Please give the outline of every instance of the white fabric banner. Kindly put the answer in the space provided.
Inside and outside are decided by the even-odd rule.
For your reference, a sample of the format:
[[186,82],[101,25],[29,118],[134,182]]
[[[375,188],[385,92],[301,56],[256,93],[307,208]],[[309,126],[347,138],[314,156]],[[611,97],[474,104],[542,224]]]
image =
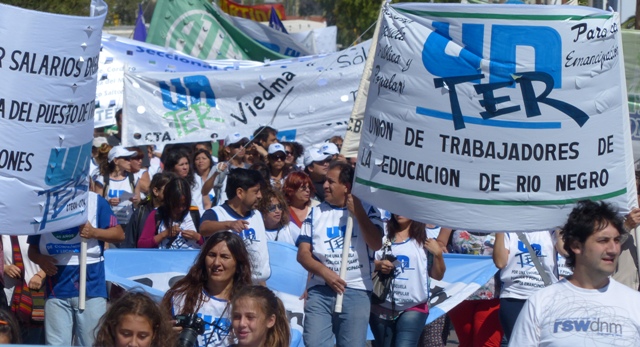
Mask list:
[[313,54],[317,54],[332,53],[336,51],[337,47],[337,26],[331,26],[327,27],[313,29],[309,31],[297,32],[288,33],[293,39],[300,43]]
[[87,222],[88,174],[92,142],[93,120],[101,31],[107,8],[101,0],[93,3],[95,17],[66,16],[28,10],[0,4],[0,35],[3,39],[0,48],[0,132],[2,143],[0,153],[0,230],[14,234],[31,234],[58,231]]
[[116,36],[106,34],[102,35],[102,48],[99,61],[98,80],[96,98],[96,107],[94,119],[96,128],[115,124],[115,112],[123,106],[124,72],[125,68],[130,72],[154,71],[169,72],[213,71],[235,69],[262,65],[262,63],[250,61],[224,60],[207,61],[198,59],[172,49]]
[[386,7],[380,32],[365,114],[356,178],[355,195],[380,207],[422,221],[457,229],[492,231],[529,231],[550,229],[563,224],[576,202],[583,199],[603,200],[618,206],[623,214],[637,204],[620,34],[617,14],[586,7],[507,5],[476,6],[472,5],[404,3]]
[[224,16],[243,32],[248,36],[273,51],[288,56],[295,57],[311,55],[313,52],[302,45],[298,42],[290,35],[253,20],[239,17],[231,16],[221,11],[219,13]]
[[344,134],[366,58],[369,41],[337,53],[319,57],[305,57],[288,61],[277,61],[258,67],[230,71],[187,73],[171,73],[151,72],[130,74],[125,72],[125,97],[123,142],[125,146],[206,141],[223,139],[227,134],[237,131],[248,137],[261,125],[269,125],[279,130],[279,137],[306,145],[319,143],[336,134]]

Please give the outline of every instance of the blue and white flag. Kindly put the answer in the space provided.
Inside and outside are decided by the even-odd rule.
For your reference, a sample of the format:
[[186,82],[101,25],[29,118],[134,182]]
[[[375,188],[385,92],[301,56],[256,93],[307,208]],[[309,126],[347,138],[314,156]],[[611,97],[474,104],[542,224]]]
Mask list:
[[[178,250],[110,249],[105,252],[105,272],[107,280],[118,284],[128,290],[138,288],[148,292],[159,302],[167,289],[186,274],[198,254],[198,250]],[[431,322],[457,305],[487,282],[498,271],[490,257],[453,254],[445,254],[446,273],[442,281],[431,280],[430,314],[427,322]],[[277,242],[268,241],[272,274],[266,285],[276,292],[283,301],[293,328],[301,331],[304,318],[303,302],[299,298],[306,284],[306,272],[296,260],[297,250],[292,246]]]
[[136,21],[133,37],[133,39],[138,41],[145,42],[147,36],[147,32],[144,20],[142,4],[139,4],[139,8],[138,15]]
[[283,23],[280,19],[277,13],[273,7],[270,12],[269,27],[282,32],[286,34],[288,34],[288,33]]

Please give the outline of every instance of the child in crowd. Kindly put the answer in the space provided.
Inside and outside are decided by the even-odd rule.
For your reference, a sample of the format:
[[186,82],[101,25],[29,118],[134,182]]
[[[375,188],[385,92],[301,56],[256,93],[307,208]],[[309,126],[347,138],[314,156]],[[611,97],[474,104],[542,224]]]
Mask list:
[[21,344],[21,337],[20,328],[14,316],[11,312],[4,309],[0,309],[0,345],[11,344]]
[[147,294],[140,292],[128,292],[113,304],[101,319],[94,346],[114,346],[119,347],[130,346],[147,347],[151,346],[164,347],[174,347],[176,335],[172,330],[171,320]]
[[232,309],[231,313],[233,330],[238,342],[235,346],[242,347],[285,347],[289,346],[290,340],[290,330],[288,321],[283,303],[272,291],[265,287],[261,286],[248,286],[235,295],[232,301]]
[[179,177],[175,177],[169,181],[164,188],[163,193],[163,204],[155,210],[151,212],[147,218],[146,222],[138,243],[138,248],[188,249],[199,249],[203,241],[202,236],[197,232],[189,210],[191,199],[191,192],[189,184],[186,179]]

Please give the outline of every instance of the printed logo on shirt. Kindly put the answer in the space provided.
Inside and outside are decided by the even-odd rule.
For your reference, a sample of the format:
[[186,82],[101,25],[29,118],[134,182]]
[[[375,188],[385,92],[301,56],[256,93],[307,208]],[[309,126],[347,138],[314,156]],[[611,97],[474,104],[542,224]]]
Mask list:
[[623,332],[623,327],[621,323],[601,321],[600,318],[573,318],[571,319],[555,320],[553,331],[554,333],[563,332],[576,332],[595,333],[596,335],[613,336],[622,336]]
[[229,336],[231,329],[231,321],[227,318],[215,318],[210,315],[202,315],[198,312],[198,316],[202,318],[206,322],[205,327],[205,331],[202,336],[204,340],[202,345],[207,345],[213,342],[223,341]]
[[124,190],[113,190],[109,189],[108,193],[108,197],[111,198],[118,198],[123,195],[123,194],[127,192]]
[[78,232],[78,228],[74,227],[69,229],[57,232],[53,232],[52,235],[57,239],[63,241],[67,241],[72,239],[77,236]]
[[412,270],[414,269],[410,267],[410,261],[409,257],[402,255],[398,255],[397,258],[397,260],[400,264],[400,270],[403,274],[405,271],[406,270]]
[[[532,260],[531,255],[526,247],[522,241],[518,241],[518,250],[521,252],[514,255],[519,259],[518,263],[523,267],[535,266]],[[533,243],[532,242],[531,247],[535,252],[538,258],[542,258],[547,256],[542,254],[542,245]]]
[[257,240],[256,233],[255,229],[251,228],[244,230],[243,231],[241,235],[242,239],[244,240],[246,245],[250,245],[254,243],[255,242],[259,242],[259,240]]
[[342,250],[344,242],[344,235],[346,231],[346,225],[344,226],[336,226],[327,228],[327,236],[328,240],[324,242],[328,244],[332,252],[334,252],[337,250]]

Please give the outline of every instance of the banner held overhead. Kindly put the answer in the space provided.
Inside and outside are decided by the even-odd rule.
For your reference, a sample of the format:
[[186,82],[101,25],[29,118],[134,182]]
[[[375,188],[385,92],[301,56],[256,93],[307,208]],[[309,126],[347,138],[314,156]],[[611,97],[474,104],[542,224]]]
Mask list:
[[364,200],[374,201],[381,207],[413,219],[453,228],[488,231],[545,230],[561,225],[577,201],[584,199],[607,201],[619,207],[624,214],[637,204],[619,23],[617,14],[586,7],[562,6],[423,4],[407,3],[387,6],[383,17],[371,79],[358,158],[355,193]]
[[28,234],[53,232],[84,224],[87,220],[88,174],[93,135],[93,118],[101,32],[107,9],[103,1],[93,2],[94,17],[67,16],[28,10],[0,3],[0,35],[4,38],[0,47],[0,94],[0,136],[2,143],[0,150],[0,216],[0,228],[13,234]]

